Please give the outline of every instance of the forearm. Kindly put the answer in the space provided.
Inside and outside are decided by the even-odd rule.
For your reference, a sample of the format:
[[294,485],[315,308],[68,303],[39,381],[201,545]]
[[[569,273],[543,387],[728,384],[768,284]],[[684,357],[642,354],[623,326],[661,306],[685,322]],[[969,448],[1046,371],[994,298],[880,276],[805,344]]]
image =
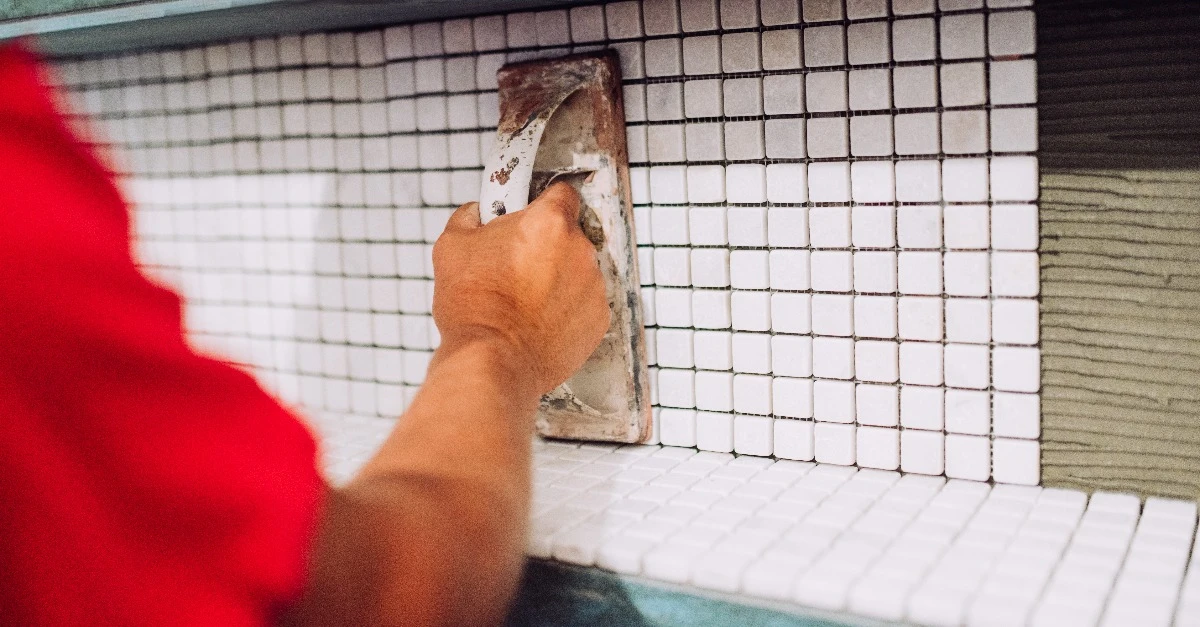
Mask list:
[[330,493],[318,537],[309,592],[292,614],[296,622],[351,624],[491,624],[499,621],[520,575],[529,503],[530,437],[538,397],[510,357],[484,343],[441,348],[432,363],[424,387],[383,447],[348,486]]

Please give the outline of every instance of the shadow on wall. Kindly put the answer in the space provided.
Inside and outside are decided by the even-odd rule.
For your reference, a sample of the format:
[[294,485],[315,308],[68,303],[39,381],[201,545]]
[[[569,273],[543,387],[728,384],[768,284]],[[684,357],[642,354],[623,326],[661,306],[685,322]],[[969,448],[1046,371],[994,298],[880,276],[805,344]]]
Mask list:
[[1038,0],[1040,117],[1043,388],[1043,482],[1048,485],[1129,491],[1194,499],[1200,497],[1200,83],[1200,4],[1188,1]]

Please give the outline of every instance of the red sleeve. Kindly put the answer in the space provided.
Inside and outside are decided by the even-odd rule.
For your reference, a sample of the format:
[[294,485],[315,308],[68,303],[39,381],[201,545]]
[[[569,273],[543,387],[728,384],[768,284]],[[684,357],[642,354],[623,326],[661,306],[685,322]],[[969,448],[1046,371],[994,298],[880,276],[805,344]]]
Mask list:
[[245,625],[266,623],[299,589],[324,485],[316,469],[314,441],[305,427],[243,372],[192,352],[182,333],[180,297],[144,278],[132,261],[128,209],[100,163],[68,130],[41,84],[35,59],[15,46],[0,46],[0,623],[28,625],[99,624]]

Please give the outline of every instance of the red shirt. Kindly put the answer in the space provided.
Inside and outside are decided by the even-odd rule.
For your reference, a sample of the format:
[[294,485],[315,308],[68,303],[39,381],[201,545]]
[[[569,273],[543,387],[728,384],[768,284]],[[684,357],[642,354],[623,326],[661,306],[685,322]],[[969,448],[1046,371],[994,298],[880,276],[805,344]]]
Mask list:
[[246,625],[267,623],[300,589],[315,520],[325,488],[315,466],[315,444],[306,428],[244,372],[192,352],[183,335],[180,297],[143,277],[132,259],[128,208],[102,165],[67,128],[32,56],[15,46],[0,46],[0,624]]

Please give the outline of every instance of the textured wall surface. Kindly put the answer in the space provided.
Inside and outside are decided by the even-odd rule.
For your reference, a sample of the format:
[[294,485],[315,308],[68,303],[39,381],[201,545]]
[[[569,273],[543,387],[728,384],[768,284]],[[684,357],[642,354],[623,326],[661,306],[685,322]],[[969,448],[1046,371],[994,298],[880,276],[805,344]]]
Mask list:
[[1075,2],[1046,2],[1039,6],[1039,46],[1042,182],[1043,479],[1047,485],[1123,490],[1195,498],[1200,496],[1200,90],[1199,5],[1193,2]]

